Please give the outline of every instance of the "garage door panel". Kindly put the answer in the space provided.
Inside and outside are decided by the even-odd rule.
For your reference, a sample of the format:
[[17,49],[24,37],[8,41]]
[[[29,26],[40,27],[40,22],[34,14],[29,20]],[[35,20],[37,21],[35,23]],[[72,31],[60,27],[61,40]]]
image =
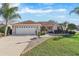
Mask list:
[[16,28],[16,34],[35,34],[36,28]]

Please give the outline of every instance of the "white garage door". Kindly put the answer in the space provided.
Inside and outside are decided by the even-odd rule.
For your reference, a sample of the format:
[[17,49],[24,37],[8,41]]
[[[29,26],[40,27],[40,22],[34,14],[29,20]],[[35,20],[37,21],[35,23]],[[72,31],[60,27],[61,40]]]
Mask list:
[[16,34],[27,34],[27,35],[31,34],[35,34],[36,30],[36,28],[16,28]]

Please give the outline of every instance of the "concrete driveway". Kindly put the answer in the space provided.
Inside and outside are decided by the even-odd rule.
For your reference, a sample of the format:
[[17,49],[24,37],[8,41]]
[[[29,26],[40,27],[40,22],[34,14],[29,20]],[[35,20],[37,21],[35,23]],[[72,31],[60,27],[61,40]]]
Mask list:
[[28,45],[31,40],[30,39],[36,36],[6,36],[8,37],[4,37],[0,38],[0,56],[19,56],[24,49],[24,48],[28,46]]

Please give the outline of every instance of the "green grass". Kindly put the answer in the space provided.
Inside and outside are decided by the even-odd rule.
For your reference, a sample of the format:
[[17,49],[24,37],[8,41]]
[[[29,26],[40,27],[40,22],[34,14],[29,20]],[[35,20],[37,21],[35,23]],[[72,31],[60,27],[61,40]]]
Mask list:
[[79,54],[79,35],[76,35],[68,37],[55,38],[51,38],[39,45],[31,50],[24,54],[22,55],[25,56],[78,56]]

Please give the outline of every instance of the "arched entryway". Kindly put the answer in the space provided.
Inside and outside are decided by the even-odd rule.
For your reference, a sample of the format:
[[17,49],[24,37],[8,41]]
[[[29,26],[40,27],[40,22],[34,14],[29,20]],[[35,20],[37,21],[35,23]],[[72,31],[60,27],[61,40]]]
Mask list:
[[11,27],[8,27],[7,35],[12,35],[12,31]]

